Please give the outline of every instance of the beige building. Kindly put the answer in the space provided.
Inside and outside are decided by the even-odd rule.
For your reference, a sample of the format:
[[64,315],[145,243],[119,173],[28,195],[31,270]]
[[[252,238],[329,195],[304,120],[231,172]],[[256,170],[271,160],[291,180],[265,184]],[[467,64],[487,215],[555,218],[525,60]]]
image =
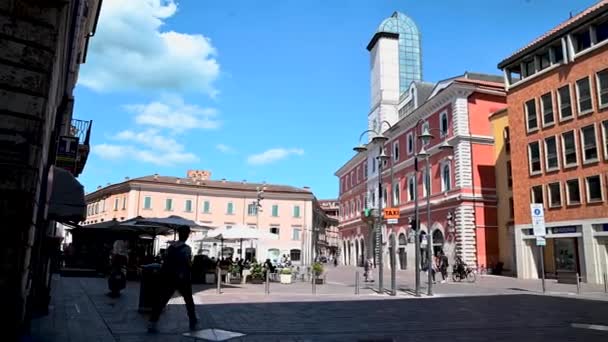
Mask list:
[[[154,175],[125,180],[119,183],[101,187],[86,196],[87,206],[87,218],[80,224],[87,225],[115,219],[121,221],[140,216],[145,217],[165,217],[174,215],[193,220],[202,225],[214,227],[244,225],[261,229],[277,235],[277,239],[247,242],[243,247],[242,255],[253,255],[259,260],[271,259],[278,260],[284,255],[288,255],[294,263],[308,264],[314,256],[312,252],[313,238],[313,207],[314,197],[310,189],[279,185],[229,181],[225,180],[211,180],[209,171],[190,170],[185,178]],[[195,251],[215,256],[221,254],[218,245],[197,242],[204,236],[194,234],[189,242]],[[225,244],[225,254],[241,255],[240,244]],[[257,209],[258,192],[263,189],[259,213]],[[160,239],[158,248],[163,248],[164,239]]]

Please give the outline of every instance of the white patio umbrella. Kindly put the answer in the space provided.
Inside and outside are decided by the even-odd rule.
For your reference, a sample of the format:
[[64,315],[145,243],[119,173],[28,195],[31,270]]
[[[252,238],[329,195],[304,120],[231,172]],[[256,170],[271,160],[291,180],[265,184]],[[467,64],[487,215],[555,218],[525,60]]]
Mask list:
[[201,241],[212,241],[214,242],[219,241],[221,244],[221,250],[223,254],[223,242],[240,242],[241,255],[243,251],[242,244],[243,246],[243,240],[278,240],[278,235],[261,231],[261,230],[244,225],[236,225],[226,226],[226,225],[208,232],[208,236]]
[[169,228],[174,229],[174,240],[177,229],[181,226],[186,226],[190,227],[194,231],[206,231],[211,229],[213,227],[199,224],[192,220],[184,218],[176,215],[172,215],[168,217],[154,218],[149,218],[139,217],[135,219],[135,225],[149,225],[169,227]]

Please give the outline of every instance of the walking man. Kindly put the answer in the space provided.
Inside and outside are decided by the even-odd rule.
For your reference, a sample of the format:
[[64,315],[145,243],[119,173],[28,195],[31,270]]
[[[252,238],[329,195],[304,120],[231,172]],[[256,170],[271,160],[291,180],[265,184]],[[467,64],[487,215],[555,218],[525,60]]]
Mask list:
[[440,271],[442,275],[442,283],[446,283],[448,278],[448,270],[449,262],[447,257],[444,252],[441,252],[440,255],[439,265]]
[[191,272],[191,262],[192,254],[191,249],[186,243],[190,233],[190,229],[187,225],[178,228],[179,241],[170,246],[167,250],[165,259],[161,269],[161,287],[160,299],[154,307],[151,316],[148,331],[153,333],[158,332],[157,323],[160,315],[176,289],[184,299],[189,319],[190,329],[195,330],[198,322],[195,311],[195,307],[192,295]]

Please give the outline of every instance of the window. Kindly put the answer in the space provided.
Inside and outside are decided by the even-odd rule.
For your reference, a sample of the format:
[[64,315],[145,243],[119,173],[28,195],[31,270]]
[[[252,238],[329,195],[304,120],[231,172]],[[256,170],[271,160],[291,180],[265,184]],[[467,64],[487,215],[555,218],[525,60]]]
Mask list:
[[564,58],[563,50],[562,45],[560,42],[558,45],[556,45],[551,48],[554,54],[554,63],[559,63],[563,62]]
[[596,40],[596,44],[603,41],[608,39],[608,20],[604,22],[596,25],[595,28]]
[[297,205],[293,207],[293,217],[298,218],[300,217],[300,207],[301,206]]
[[232,202],[228,202],[227,205],[227,212],[225,212],[229,215],[235,214],[234,213],[234,204]]
[[556,207],[561,207],[562,203],[561,196],[561,183],[557,182],[555,183],[551,183],[547,185],[549,207],[555,208]]
[[376,162],[375,158],[372,158],[372,173],[375,173],[376,169]]
[[105,208],[105,203],[106,203],[105,199],[102,199],[101,202],[101,212],[105,212],[106,211]]
[[513,219],[514,217],[514,202],[512,197],[510,197],[509,200],[509,218]]
[[451,177],[450,166],[449,162],[447,162],[442,165],[441,170],[442,192],[446,192],[451,190]]
[[448,113],[446,112],[442,112],[440,115],[440,127],[441,137],[446,137],[448,134],[449,125],[448,120]]
[[399,159],[399,141],[395,141],[393,144],[393,159],[394,161],[398,161]]
[[300,261],[301,259],[301,251],[298,249],[293,249],[291,250],[290,251],[290,258],[292,262],[295,261]]
[[603,199],[602,183],[599,175],[592,176],[586,177],[586,185],[587,201],[588,203],[601,202]]
[[503,131],[503,140],[504,138],[505,151],[508,153],[510,153],[510,134],[509,127],[505,127]]
[[538,120],[536,110],[536,101],[535,99],[531,99],[525,103],[525,110],[527,121],[527,131],[529,132],[538,129]]
[[278,217],[278,205],[273,205],[272,208],[272,216],[274,217]]
[[565,120],[573,117],[571,104],[570,85],[566,85],[558,89],[558,102],[560,113],[560,120]]
[[114,211],[117,211],[119,207],[119,198],[116,198],[114,202]]
[[382,191],[382,205],[385,209],[387,206],[388,197],[387,190],[387,186],[383,186]]
[[257,213],[257,203],[253,202],[255,203],[252,203],[248,204],[248,216],[255,216]]
[[368,166],[366,162],[364,165],[364,179],[367,179],[368,175]]
[[280,228],[278,227],[270,227],[270,233],[273,234],[279,235],[280,231]]
[[567,204],[570,205],[577,205],[581,203],[580,191],[579,180],[577,179],[570,179],[572,180],[567,180],[566,184],[567,200]]
[[590,86],[589,77],[586,77],[577,81],[576,80],[576,85],[578,105],[578,111],[579,115],[589,114],[592,110],[592,103]]
[[559,165],[557,147],[557,140],[555,136],[551,137],[545,139],[545,164],[546,171],[553,171],[558,169]]
[[295,228],[293,228],[292,233],[292,240],[297,241],[301,240],[300,239],[301,229]]
[[608,107],[608,69],[604,69],[596,74],[598,97],[599,108],[603,108]]
[[408,201],[414,201],[415,199],[415,180],[414,176],[409,176],[407,181],[408,191],[407,190],[408,196]]
[[540,172],[541,172],[540,143],[537,141],[529,144],[528,146],[529,166],[529,170],[530,174],[536,174]]
[[507,174],[507,178],[508,188],[511,189],[512,187],[513,182],[512,179],[512,174],[511,161],[507,161],[506,164],[507,171],[506,169]]
[[523,62],[524,66],[524,71],[525,75],[523,76],[527,77],[533,75],[536,71],[535,67],[535,63],[534,59],[531,59]]
[[591,38],[589,26],[583,30],[577,33],[573,34],[573,43],[575,51],[575,53],[578,53],[590,47],[591,45]]
[[122,210],[125,210],[126,209],[127,197],[123,197],[122,204]]
[[543,126],[549,126],[553,124],[554,124],[555,119],[554,118],[552,93],[550,92],[541,96],[541,101],[543,120]]
[[583,162],[586,163],[590,162],[594,162],[598,160],[598,152],[595,131],[595,126],[594,124],[581,128],[581,137],[580,135],[581,140],[583,156]]
[[99,212],[99,203],[96,203],[95,206],[95,214],[98,214]]
[[398,205],[400,202],[400,185],[398,180],[394,185],[393,183],[393,200],[392,204],[394,205]]
[[577,159],[577,151],[576,146],[575,131],[570,131],[562,134],[562,146],[563,154],[564,162],[563,160],[564,167],[569,167],[576,166],[578,162]]
[[371,204],[372,208],[375,208],[376,206],[376,194],[375,189],[372,193],[371,191]]
[[538,203],[543,204],[543,187],[539,185],[540,186],[535,186],[531,188],[531,202],[534,203]]
[[210,202],[208,201],[204,201],[203,206],[203,213],[210,213]]
[[604,159],[607,160],[608,160],[608,120],[601,122],[603,140],[602,147],[603,145]]
[[165,204],[165,211],[172,211],[173,209],[172,203],[172,199],[166,199]]
[[350,177],[348,174],[346,177],[346,185],[347,187],[345,189],[346,191],[349,187],[349,186],[352,187],[352,182],[350,182]]
[[540,66],[540,70],[542,70],[550,66],[551,64],[550,54],[549,50],[547,50],[542,53],[538,55],[539,62]]
[[423,171],[423,175],[422,179],[423,185],[423,196],[425,196],[425,197],[429,194],[430,194],[431,189],[430,188],[430,175],[426,171]]
[[409,155],[413,154],[414,149],[413,142],[414,142],[413,133],[412,134],[411,132],[407,134],[407,154]]
[[352,188],[354,184],[355,176],[353,172],[351,172],[350,183],[350,187]]
[[360,168],[359,165],[356,169],[356,183],[357,185],[360,181],[361,175]]
[[192,200],[186,200],[185,203],[185,212],[192,212]]
[[151,209],[151,199],[152,201],[151,197],[147,196],[145,197],[144,198],[144,209]]

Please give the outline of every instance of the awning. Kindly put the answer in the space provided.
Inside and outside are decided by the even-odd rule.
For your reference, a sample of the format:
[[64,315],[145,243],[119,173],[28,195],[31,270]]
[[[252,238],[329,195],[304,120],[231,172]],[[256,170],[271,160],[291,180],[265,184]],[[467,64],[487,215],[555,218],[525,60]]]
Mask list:
[[84,188],[69,171],[59,168],[55,166],[51,166],[48,177],[48,189],[50,189],[50,194],[48,202],[48,207],[47,218],[66,223],[83,221],[86,217],[86,204],[84,194]]

